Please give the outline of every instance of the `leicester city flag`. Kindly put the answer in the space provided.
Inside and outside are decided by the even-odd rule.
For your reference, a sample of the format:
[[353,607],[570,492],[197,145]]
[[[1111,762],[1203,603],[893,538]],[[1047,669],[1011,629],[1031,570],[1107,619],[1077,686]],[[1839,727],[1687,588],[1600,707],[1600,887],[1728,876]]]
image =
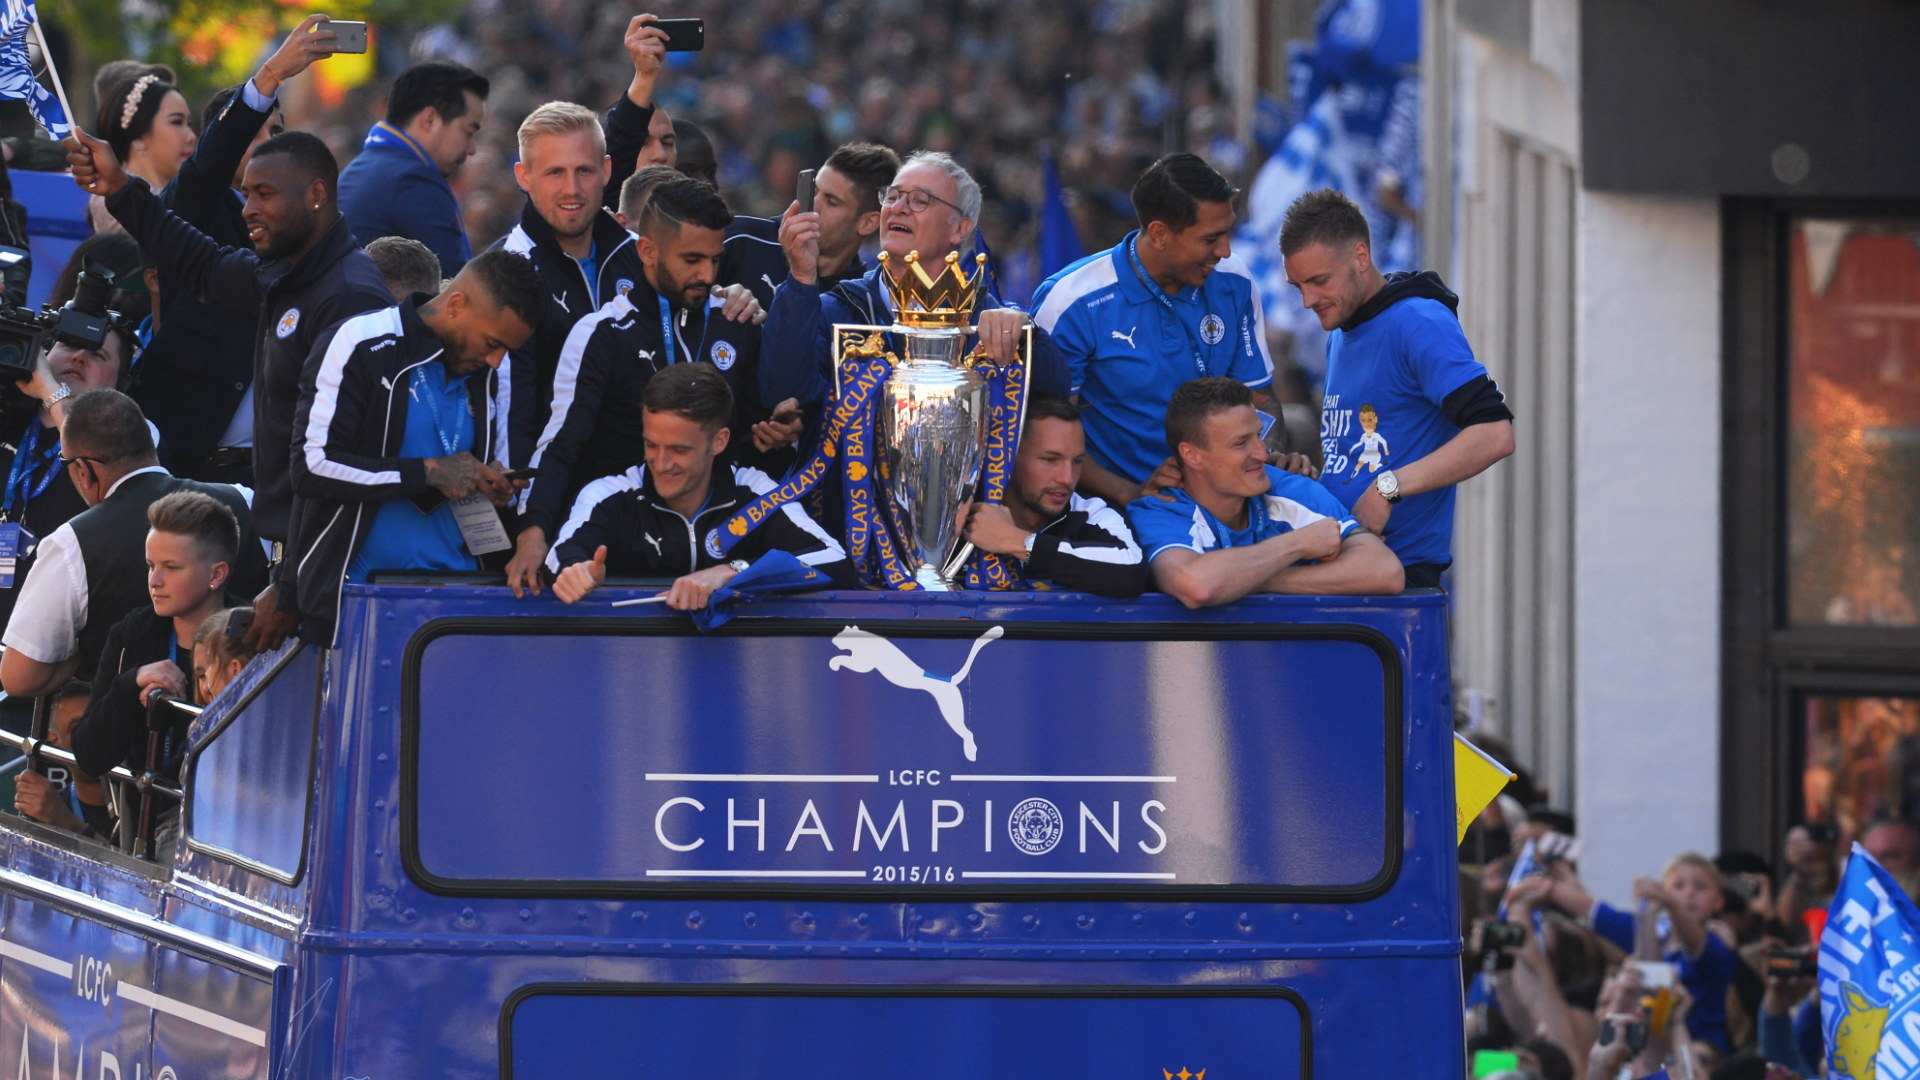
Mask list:
[[25,101],[38,121],[57,139],[71,133],[72,125],[56,97],[40,84],[34,76],[26,41],[38,15],[33,0],[4,0],[4,6],[0,8],[0,98]]
[[1821,938],[1818,965],[1822,1023],[1826,1038],[1829,1080],[1900,1080],[1920,1076],[1920,911],[1883,867],[1856,842]]

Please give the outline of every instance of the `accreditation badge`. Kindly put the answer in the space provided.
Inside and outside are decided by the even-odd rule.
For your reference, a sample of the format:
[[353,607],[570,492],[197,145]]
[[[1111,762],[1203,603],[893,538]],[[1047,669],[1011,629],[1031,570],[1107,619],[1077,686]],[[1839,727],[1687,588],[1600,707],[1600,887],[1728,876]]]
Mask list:
[[0,523],[0,589],[10,589],[15,585],[16,570],[19,559],[32,552],[37,542],[33,533],[20,523]]

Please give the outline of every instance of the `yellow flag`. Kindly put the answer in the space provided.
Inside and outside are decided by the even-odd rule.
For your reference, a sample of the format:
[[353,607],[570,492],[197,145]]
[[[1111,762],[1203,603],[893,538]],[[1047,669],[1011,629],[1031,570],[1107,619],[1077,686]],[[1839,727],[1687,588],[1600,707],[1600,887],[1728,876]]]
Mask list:
[[1486,806],[1492,802],[1515,775],[1462,736],[1457,731],[1454,735],[1454,771],[1456,790],[1456,805],[1457,843],[1463,842],[1470,824]]

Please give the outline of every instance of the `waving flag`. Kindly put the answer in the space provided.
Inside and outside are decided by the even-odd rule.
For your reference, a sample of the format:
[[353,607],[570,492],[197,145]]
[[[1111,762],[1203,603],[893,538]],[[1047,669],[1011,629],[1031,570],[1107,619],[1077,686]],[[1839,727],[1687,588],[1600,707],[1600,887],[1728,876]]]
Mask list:
[[[33,0],[5,0],[4,8],[0,8],[0,98],[25,101],[36,118],[57,140],[72,132],[72,125],[62,101],[40,84],[34,75],[27,45],[28,36],[36,29],[37,13]],[[48,56],[49,73],[58,83]],[[44,53],[44,39],[40,41]]]
[[1856,842],[1820,938],[1818,965],[1822,1025],[1826,1038],[1829,1080],[1903,1080],[1920,1075],[1920,911],[1879,863]]
[[1059,173],[1052,153],[1050,149],[1043,154],[1044,187],[1038,243],[1040,264],[1039,275],[1043,281],[1064,267],[1084,257],[1086,253],[1066,203]]

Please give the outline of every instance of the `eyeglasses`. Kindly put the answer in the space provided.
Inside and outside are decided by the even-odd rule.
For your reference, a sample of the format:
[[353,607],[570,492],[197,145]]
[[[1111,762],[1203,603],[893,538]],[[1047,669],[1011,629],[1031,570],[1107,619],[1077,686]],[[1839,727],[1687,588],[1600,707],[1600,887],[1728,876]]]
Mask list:
[[57,458],[63,465],[68,466],[80,462],[105,463],[102,459],[78,455],[70,457],[63,454]]
[[904,199],[909,209],[914,213],[924,213],[936,202],[948,207],[964,217],[965,213],[961,207],[921,189],[905,189],[897,186],[890,186],[881,193],[880,202],[883,207],[890,207]]

